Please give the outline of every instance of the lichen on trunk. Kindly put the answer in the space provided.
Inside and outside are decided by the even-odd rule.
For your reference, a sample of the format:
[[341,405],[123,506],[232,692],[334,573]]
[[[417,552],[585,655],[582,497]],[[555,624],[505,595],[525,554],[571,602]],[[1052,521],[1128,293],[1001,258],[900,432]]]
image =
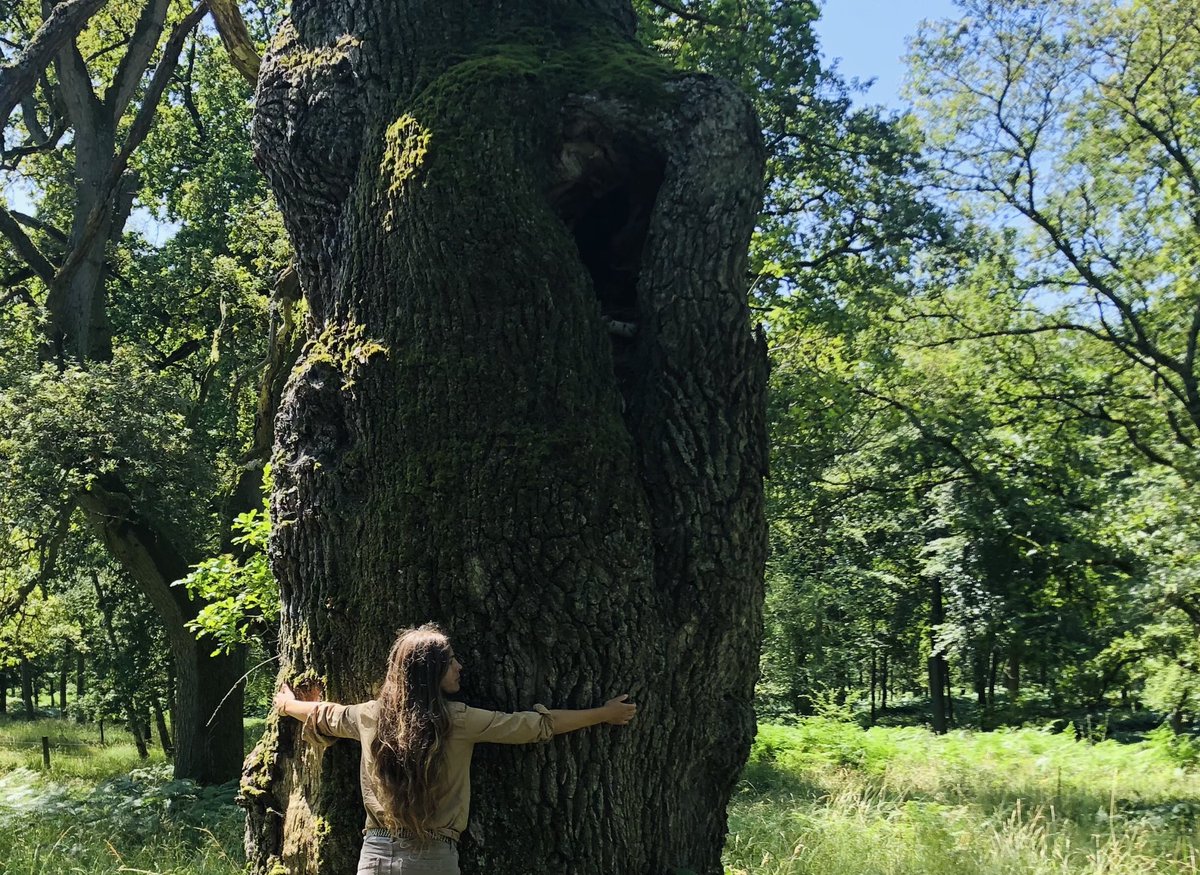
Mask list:
[[[627,690],[642,708],[634,727],[593,729],[534,748],[477,750],[471,827],[461,847],[464,872],[718,872],[726,805],[752,738],[765,534],[763,516],[765,347],[752,331],[745,301],[746,245],[761,193],[762,149],[749,102],[720,80],[675,71],[634,43],[632,10],[616,0],[497,3],[364,3],[300,1],[262,64],[254,135],[257,158],[273,185],[295,244],[313,338],[295,367],[277,420],[271,556],[283,599],[285,675],[319,680],[327,697],[350,702],[371,697],[396,628],[432,618],[446,626],[465,665],[464,697],[487,708],[585,707]],[[352,868],[362,816],[355,794],[357,750],[338,744],[320,761],[287,727],[273,724],[245,768],[248,850],[254,871],[334,872]]]

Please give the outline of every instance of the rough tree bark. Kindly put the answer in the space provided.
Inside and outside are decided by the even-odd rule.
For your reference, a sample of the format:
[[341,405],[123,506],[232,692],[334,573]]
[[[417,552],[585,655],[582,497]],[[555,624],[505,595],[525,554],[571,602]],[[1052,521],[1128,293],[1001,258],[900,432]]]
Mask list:
[[[282,642],[286,677],[319,679],[328,698],[353,701],[370,697],[397,627],[429,619],[444,623],[466,665],[464,696],[475,704],[510,709],[542,702],[577,708],[629,689],[642,708],[634,728],[577,733],[536,748],[478,750],[471,829],[462,846],[464,873],[719,873],[728,801],[753,736],[765,537],[763,514],[765,345],[752,331],[745,297],[746,247],[761,196],[762,146],[750,102],[721,80],[671,70],[636,47],[629,0],[451,0],[441,3],[299,0],[261,65],[254,136],[258,161],[272,183],[297,251],[299,276],[310,310],[310,340],[291,376],[277,423],[271,555],[284,603]],[[254,872],[352,872],[363,820],[357,800],[357,748],[337,744],[319,761],[285,728],[274,724],[247,763],[248,853]]]

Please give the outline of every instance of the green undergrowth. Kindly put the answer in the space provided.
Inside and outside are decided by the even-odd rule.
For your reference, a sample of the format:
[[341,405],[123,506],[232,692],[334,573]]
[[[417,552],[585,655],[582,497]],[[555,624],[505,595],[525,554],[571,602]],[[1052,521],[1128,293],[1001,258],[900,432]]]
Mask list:
[[102,780],[54,777],[19,767],[0,776],[0,874],[5,875],[55,875],[67,873],[154,872],[163,875],[232,875],[243,869],[242,814],[233,802],[236,786],[232,783],[216,787],[197,787],[193,782],[172,780],[170,764],[159,763]]
[[[151,747],[149,760],[141,760],[129,735],[118,725],[107,725],[103,744],[98,724],[55,719],[29,721],[0,718],[0,875],[44,875],[141,872],[165,875],[235,875],[244,869],[242,812],[234,805],[235,783],[210,788],[173,779],[171,765],[158,747]],[[43,770],[41,740],[45,735],[51,742],[51,769]],[[253,741],[262,732],[263,720],[246,720],[246,736]]]
[[804,875],[835,872],[841,875],[1045,873],[1126,875],[1197,872],[1197,817],[1200,813],[1200,779],[1160,740],[1135,744],[1075,742],[1074,734],[1028,729],[952,733],[940,738],[920,728],[861,728],[856,724],[813,719],[792,726],[762,725],[730,815],[731,833],[726,848],[727,871],[739,875]]
[[[725,861],[727,875],[998,875],[1024,873],[1075,875],[1199,875],[1197,820],[1200,816],[1200,775],[1189,766],[1192,747],[1161,732],[1138,744],[1074,741],[1074,734],[1028,729],[953,733],[939,738],[920,728],[861,728],[855,724],[815,719],[791,725],[763,724],[731,809]],[[169,763],[140,766],[122,758],[121,744],[92,749],[90,761],[46,774],[22,765],[0,767],[0,875],[141,872],[207,875],[236,875],[244,870],[241,811],[233,804],[234,784],[209,789],[171,778]],[[87,739],[97,728],[56,721],[0,723],[0,742],[51,738]],[[248,739],[261,732],[262,721],[248,721]]]

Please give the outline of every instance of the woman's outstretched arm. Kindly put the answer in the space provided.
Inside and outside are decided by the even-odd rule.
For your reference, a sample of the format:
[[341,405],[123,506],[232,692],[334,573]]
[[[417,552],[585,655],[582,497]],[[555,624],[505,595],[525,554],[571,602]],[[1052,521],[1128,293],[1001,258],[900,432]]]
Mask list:
[[635,704],[627,701],[629,694],[623,694],[610,700],[600,707],[590,709],[574,710],[561,709],[549,711],[553,724],[554,735],[562,734],[603,723],[614,725],[626,725],[635,717],[637,708]]

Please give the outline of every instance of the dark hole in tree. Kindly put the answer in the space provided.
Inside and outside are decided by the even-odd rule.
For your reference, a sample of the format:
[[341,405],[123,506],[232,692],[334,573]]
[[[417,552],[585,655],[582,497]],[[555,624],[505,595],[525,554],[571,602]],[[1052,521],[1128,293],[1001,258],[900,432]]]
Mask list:
[[588,271],[612,348],[614,369],[618,385],[628,409],[643,328],[637,293],[638,280],[650,219],[664,173],[662,159],[642,149],[618,150],[597,147],[576,178],[551,195],[555,208],[573,234],[582,264]]

